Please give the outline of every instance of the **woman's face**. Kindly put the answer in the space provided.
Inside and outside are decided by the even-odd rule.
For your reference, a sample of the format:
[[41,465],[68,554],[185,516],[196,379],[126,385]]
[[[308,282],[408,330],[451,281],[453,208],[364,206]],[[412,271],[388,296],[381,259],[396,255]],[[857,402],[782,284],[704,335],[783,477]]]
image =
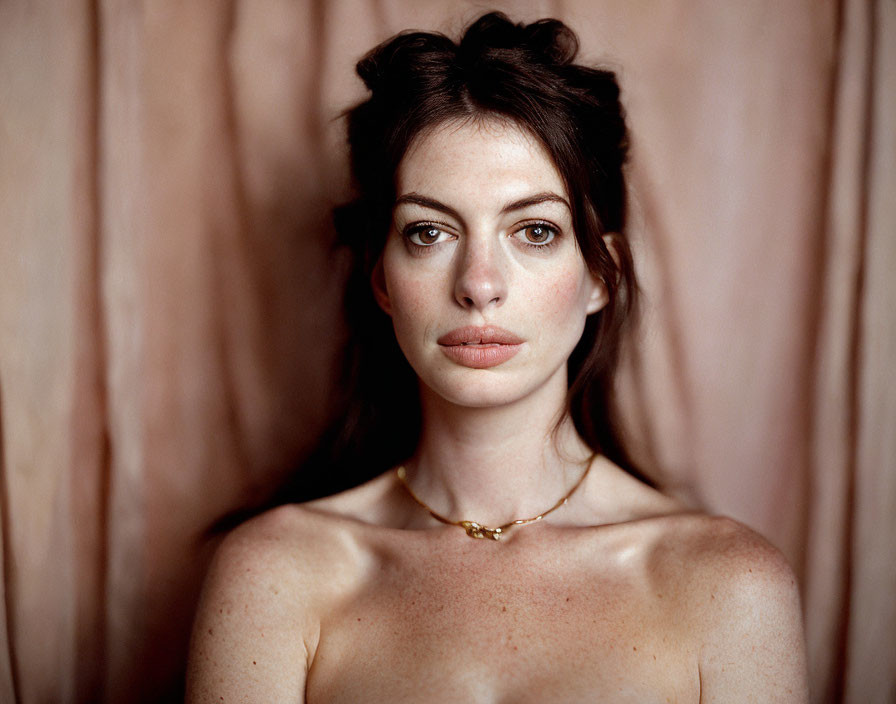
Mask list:
[[545,149],[533,136],[510,123],[490,120],[478,122],[447,123],[416,139],[398,169],[392,227],[372,282],[379,305],[392,317],[398,343],[422,382],[446,400],[462,405],[480,407],[511,403],[551,383],[566,386],[566,361],[582,334],[587,315],[600,309],[606,302],[606,288],[589,274],[574,235],[568,194],[562,179]]

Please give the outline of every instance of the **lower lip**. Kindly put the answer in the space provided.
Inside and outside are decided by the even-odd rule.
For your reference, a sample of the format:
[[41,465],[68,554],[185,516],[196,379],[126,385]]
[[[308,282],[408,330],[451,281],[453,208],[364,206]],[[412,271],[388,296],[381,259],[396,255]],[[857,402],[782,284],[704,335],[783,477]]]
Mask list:
[[449,359],[463,366],[479,369],[489,368],[501,364],[514,356],[521,349],[521,344],[490,344],[486,345],[476,344],[474,345],[441,345],[441,349]]

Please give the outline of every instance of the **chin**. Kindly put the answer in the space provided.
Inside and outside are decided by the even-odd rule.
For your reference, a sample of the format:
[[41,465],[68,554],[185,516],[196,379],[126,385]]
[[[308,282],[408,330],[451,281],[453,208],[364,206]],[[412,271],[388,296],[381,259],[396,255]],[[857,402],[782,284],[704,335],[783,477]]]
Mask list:
[[453,405],[470,408],[491,408],[503,406],[510,404],[526,395],[509,389],[457,388],[450,385],[441,385],[437,387],[427,385],[430,390]]
[[[435,394],[448,402],[459,406],[471,408],[485,408],[505,406],[524,399],[544,386],[556,373],[535,379],[523,371],[510,368],[474,369],[454,366],[438,373],[419,375],[422,384]],[[565,390],[565,368],[562,381]]]

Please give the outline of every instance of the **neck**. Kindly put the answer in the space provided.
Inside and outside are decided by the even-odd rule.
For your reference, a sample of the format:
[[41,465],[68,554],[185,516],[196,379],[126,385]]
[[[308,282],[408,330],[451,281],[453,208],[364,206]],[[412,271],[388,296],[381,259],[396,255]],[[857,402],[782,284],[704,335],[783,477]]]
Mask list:
[[427,388],[422,388],[423,431],[418,451],[408,464],[409,481],[417,494],[435,511],[452,520],[472,520],[493,526],[543,513],[568,492],[582,474],[591,451],[579,437],[566,411],[566,374],[560,375],[526,397],[510,404],[480,408],[461,407],[447,401]]

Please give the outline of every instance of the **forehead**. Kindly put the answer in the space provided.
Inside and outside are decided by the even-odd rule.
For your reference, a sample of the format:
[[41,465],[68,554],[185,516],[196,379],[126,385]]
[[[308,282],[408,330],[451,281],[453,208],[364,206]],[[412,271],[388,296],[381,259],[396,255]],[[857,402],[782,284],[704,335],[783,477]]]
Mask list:
[[443,123],[417,137],[402,160],[396,175],[397,195],[410,193],[478,200],[482,197],[511,199],[542,192],[553,192],[565,198],[567,194],[563,180],[550,155],[542,143],[528,131],[509,121],[490,119]]

